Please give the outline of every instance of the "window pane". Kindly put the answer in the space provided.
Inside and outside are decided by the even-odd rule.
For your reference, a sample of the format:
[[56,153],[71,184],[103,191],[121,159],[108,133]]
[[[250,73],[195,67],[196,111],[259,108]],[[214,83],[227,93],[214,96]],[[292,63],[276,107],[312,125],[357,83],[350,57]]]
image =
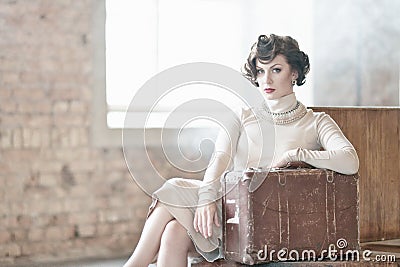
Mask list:
[[[246,59],[252,44],[260,34],[275,33],[281,35],[290,35],[297,39],[301,49],[308,53],[312,62],[312,21],[313,17],[312,0],[284,0],[280,1],[258,0],[148,0],[144,1],[134,0],[107,0],[107,7],[106,43],[107,47],[107,101],[110,111],[122,111],[126,109],[134,95],[135,91],[158,72],[177,65],[192,62],[212,62],[225,65],[239,71]],[[191,86],[172,91],[170,96],[166,96],[157,103],[154,110],[160,112],[168,112],[188,100],[198,97],[199,91],[206,92],[208,97],[215,100],[222,99],[231,101],[219,91],[206,85],[198,85],[202,88],[197,91]],[[306,85],[295,90],[299,99],[306,105],[312,105],[312,72],[308,76]],[[157,99],[153,96],[172,88],[164,88],[160,87],[145,93],[150,95],[133,108],[138,111],[143,111],[142,107],[154,105]]]
[[106,70],[107,104],[113,106],[128,106],[136,90],[146,81],[156,73],[157,68],[157,9],[156,0],[149,0],[143,1],[133,0],[107,0],[106,5]]
[[233,68],[239,70],[243,59],[240,58],[241,43],[243,42],[242,31],[242,5],[243,1],[209,0],[160,0],[159,29],[159,62],[161,70],[179,64],[198,61],[219,63]]

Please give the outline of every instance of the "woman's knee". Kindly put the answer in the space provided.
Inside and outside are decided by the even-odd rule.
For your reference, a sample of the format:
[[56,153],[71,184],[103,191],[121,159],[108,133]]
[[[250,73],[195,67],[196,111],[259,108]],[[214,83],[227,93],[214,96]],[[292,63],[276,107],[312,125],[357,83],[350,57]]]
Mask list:
[[181,248],[187,250],[189,250],[191,241],[187,233],[187,231],[179,222],[174,219],[169,222],[166,226],[162,235],[161,240],[161,246],[163,246],[167,248]]

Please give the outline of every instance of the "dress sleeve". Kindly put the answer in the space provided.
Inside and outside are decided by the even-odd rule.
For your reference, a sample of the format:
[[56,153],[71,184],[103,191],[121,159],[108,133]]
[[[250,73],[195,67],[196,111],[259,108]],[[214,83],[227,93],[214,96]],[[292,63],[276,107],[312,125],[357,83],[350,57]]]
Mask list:
[[226,123],[222,123],[216,140],[213,153],[209,164],[205,172],[202,184],[198,192],[199,200],[199,204],[205,204],[217,200],[220,187],[220,177],[224,172],[232,169],[234,157],[236,153],[236,149],[241,130],[242,110],[234,112],[233,116],[228,116],[230,117]]
[[328,114],[323,114],[318,118],[316,127],[318,136],[318,143],[323,147],[323,151],[310,150],[301,148],[298,148],[287,152],[287,156],[290,160],[288,161],[303,161],[315,167],[330,169],[337,172],[350,175],[358,172],[359,166],[359,160],[356,152],[353,146],[344,135],[341,130],[332,118]]

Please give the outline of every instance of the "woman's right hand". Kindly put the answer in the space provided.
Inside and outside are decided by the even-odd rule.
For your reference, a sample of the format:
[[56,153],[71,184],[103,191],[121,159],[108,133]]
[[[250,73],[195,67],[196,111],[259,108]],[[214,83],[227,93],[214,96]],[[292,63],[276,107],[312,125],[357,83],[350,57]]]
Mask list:
[[211,202],[210,204],[198,207],[196,210],[193,223],[195,231],[200,233],[206,238],[211,237],[212,233],[213,222],[218,228],[220,226],[219,219],[218,221],[217,207],[215,202]]

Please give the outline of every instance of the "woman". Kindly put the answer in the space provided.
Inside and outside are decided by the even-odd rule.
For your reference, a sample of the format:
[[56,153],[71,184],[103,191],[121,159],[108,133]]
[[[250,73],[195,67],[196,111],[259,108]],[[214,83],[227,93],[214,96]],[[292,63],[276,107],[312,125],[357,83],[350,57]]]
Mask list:
[[[253,46],[247,61],[242,70],[244,76],[260,90],[265,100],[262,107],[243,109],[226,131],[221,131],[217,139],[212,160],[205,173],[203,181],[175,178],[166,182],[163,187],[154,193],[154,200],[137,247],[125,266],[147,266],[156,256],[158,266],[187,266],[187,258],[191,251],[200,255],[211,262],[222,257],[221,248],[221,210],[219,177],[226,170],[243,170],[249,167],[285,167],[289,162],[301,161],[318,168],[324,168],[347,174],[355,174],[358,170],[359,163],[355,149],[343,134],[335,122],[326,114],[313,112],[297,100],[293,90],[294,85],[303,85],[310,66],[308,56],[300,50],[297,41],[290,37],[261,35]],[[274,140],[275,149],[274,154],[262,151],[265,148],[270,150],[271,146],[262,145],[273,139],[269,134],[264,135],[258,129],[270,131],[272,125],[276,136]],[[163,200],[172,200],[176,203],[181,203],[186,209],[162,204]],[[191,191],[182,190],[183,187],[195,189]],[[249,139],[253,142],[248,147]],[[196,208],[192,203],[199,203]]]

